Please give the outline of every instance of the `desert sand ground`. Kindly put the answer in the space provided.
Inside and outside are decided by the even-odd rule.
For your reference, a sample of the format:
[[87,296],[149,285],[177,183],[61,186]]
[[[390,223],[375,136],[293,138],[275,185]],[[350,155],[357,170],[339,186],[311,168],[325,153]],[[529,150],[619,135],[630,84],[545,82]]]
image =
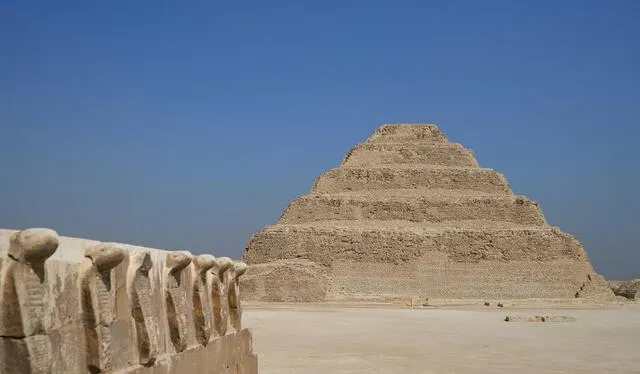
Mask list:
[[[255,352],[259,355],[260,374],[279,373],[327,374],[332,373],[531,373],[640,373],[640,303],[601,308],[581,309],[515,309],[490,307],[486,308],[382,308],[310,305],[246,305],[243,317],[244,324],[253,330]],[[504,321],[505,315],[564,315],[577,318],[574,322],[541,323]]]

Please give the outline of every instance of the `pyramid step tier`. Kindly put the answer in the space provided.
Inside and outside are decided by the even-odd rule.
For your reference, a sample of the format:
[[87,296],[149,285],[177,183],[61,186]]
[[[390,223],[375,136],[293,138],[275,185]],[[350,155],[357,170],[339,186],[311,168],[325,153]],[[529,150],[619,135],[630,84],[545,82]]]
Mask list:
[[536,227],[489,221],[463,221],[438,224],[414,223],[403,221],[324,221],[305,224],[280,224],[268,227],[252,237],[245,259],[251,263],[261,263],[279,259],[305,259],[328,266],[336,259],[341,258],[365,262],[389,262],[394,263],[411,261],[438,253],[446,255],[449,260],[456,262],[475,262],[483,260],[500,261],[547,261],[559,259],[587,260],[583,248],[575,238],[551,226]]
[[293,201],[283,213],[279,223],[300,223],[335,220],[404,220],[414,222],[439,222],[481,219],[510,222],[523,225],[540,226],[546,225],[546,221],[537,203],[520,196],[500,195],[487,195],[473,196],[442,194],[427,194],[409,196],[400,194],[396,195],[393,190],[388,190],[381,194],[368,195],[355,193],[339,194],[314,194],[303,196]]
[[[592,280],[598,280],[580,243],[571,236],[551,227],[529,227],[514,225],[487,225],[475,228],[460,228],[402,222],[383,224],[379,222],[336,226],[336,222],[315,223],[311,225],[277,225],[266,228],[252,238],[245,260],[252,264],[282,260],[309,261],[316,266],[326,267],[328,276],[326,300],[350,300],[405,296],[415,296],[437,298],[481,298],[486,297],[515,298],[541,297],[558,298],[575,298],[576,294],[587,289],[586,284]],[[606,287],[601,283],[599,292],[607,292]]]
[[426,188],[431,189],[472,190],[490,193],[512,194],[510,187],[503,175],[491,169],[477,168],[397,165],[393,167],[342,167],[326,171],[316,181],[311,193],[333,193],[355,191]]
[[446,142],[442,143],[434,143],[415,142],[411,143],[362,143],[353,148],[344,159],[342,166],[350,166],[404,164],[414,164],[471,167],[479,167],[478,163],[473,153],[459,144]]
[[389,124],[379,127],[367,141],[370,143],[388,143],[411,142],[447,142],[447,139],[443,132],[435,125],[421,125],[417,124],[413,125],[403,124]]
[[531,298],[583,300],[592,296],[601,297],[609,292],[606,281],[587,263],[569,260],[555,260],[544,262],[521,261],[501,262],[480,261],[475,263],[460,263],[449,261],[438,256],[434,256],[415,263],[386,264],[354,262],[347,260],[336,260],[332,266],[332,277],[327,282],[325,300],[330,301],[358,300],[386,302],[404,298],[417,299],[417,305],[436,299],[476,299],[479,303],[485,301],[496,303],[500,301]]

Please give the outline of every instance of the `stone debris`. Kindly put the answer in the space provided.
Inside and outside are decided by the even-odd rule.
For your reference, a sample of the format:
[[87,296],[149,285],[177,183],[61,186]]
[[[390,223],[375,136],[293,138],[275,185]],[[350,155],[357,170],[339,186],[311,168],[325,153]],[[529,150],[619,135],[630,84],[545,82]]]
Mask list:
[[583,247],[576,238],[548,225],[537,203],[523,196],[514,195],[505,177],[494,170],[480,167],[472,151],[459,144],[449,142],[436,125],[383,125],[366,141],[350,150],[339,167],[325,172],[318,177],[310,193],[291,201],[276,225],[266,227],[252,237],[243,259],[251,266],[242,280],[244,298],[248,300],[273,301],[325,301],[402,302],[410,298],[441,300],[472,299],[572,299],[576,297],[587,302],[613,300],[614,296],[603,277],[595,272]]
[[504,321],[509,322],[573,322],[577,320],[574,317],[562,315],[551,315],[542,316],[538,315],[532,316],[521,316],[515,315],[517,316],[506,316]]
[[243,263],[209,255],[194,256],[186,251],[171,252],[116,243],[105,243],[75,238],[59,237],[55,231],[47,229],[29,229],[18,231],[0,229],[0,373],[24,374],[31,373],[105,373],[109,372],[145,374],[200,373],[257,373],[257,356],[253,353],[251,332],[241,327],[240,279],[249,267]]
[[615,295],[620,296],[630,300],[640,300],[640,279],[633,279],[635,280],[621,281],[609,281],[611,288]]

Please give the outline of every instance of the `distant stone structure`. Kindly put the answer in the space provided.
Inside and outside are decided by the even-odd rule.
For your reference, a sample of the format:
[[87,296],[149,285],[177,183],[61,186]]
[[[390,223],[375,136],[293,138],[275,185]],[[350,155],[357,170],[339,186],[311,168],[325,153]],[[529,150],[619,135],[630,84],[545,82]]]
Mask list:
[[[238,280],[247,268],[245,264],[209,255],[192,256],[188,251],[171,252],[115,243],[108,243],[58,236],[55,231],[47,229],[29,229],[18,231],[0,229],[0,373],[22,374],[33,373],[126,373],[135,374],[230,373],[257,374],[257,359],[252,350],[252,337],[249,331],[241,328]],[[232,319],[220,317],[220,308],[232,311]]]
[[435,125],[398,125],[383,125],[365,142],[350,150],[339,167],[325,172],[317,180],[310,193],[291,202],[276,225],[267,227],[252,237],[243,258],[251,266],[242,281],[243,297],[248,300],[279,301],[386,301],[413,299],[492,299],[496,300],[541,298],[589,301],[611,299],[613,295],[604,278],[595,272],[582,245],[572,236],[548,225],[537,204],[523,196],[515,196],[504,176],[491,169],[481,168],[472,152],[459,144],[449,142]]
[[615,295],[631,300],[640,300],[640,279],[632,279],[634,280],[620,281],[609,281],[610,286]]

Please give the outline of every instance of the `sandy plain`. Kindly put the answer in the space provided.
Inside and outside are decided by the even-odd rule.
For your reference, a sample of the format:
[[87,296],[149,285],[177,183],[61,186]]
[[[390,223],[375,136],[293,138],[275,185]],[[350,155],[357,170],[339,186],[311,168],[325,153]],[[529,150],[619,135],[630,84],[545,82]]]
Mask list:
[[[495,306],[416,308],[388,307],[358,307],[341,305],[251,304],[244,306],[243,324],[253,330],[254,348],[259,357],[260,374],[314,373],[418,373],[422,374],[477,373],[625,373],[640,373],[640,302],[631,304],[589,308],[499,308]],[[576,319],[572,322],[504,322],[506,315],[525,317],[537,315],[568,316]]]

